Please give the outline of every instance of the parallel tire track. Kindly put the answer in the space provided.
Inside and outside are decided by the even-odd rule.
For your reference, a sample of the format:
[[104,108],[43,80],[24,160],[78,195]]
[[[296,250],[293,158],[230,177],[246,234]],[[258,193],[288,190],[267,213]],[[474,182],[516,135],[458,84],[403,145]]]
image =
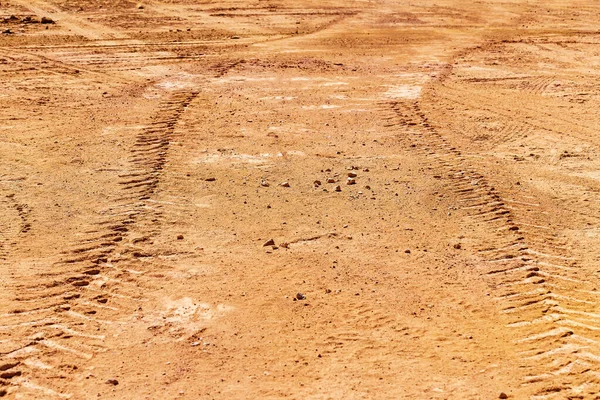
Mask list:
[[122,317],[124,310],[134,311],[143,299],[144,288],[153,286],[145,276],[147,269],[140,260],[149,255],[144,246],[159,228],[162,209],[151,201],[159,184],[176,124],[187,107],[197,97],[197,92],[180,91],[175,93],[161,105],[152,123],[138,135],[131,150],[130,163],[132,169],[119,176],[123,194],[114,207],[102,213],[103,217],[94,223],[81,240],[70,250],[65,252],[60,260],[33,285],[26,284],[13,288],[16,295],[14,303],[16,308],[0,317],[0,396],[14,392],[27,393],[32,397],[69,397],[68,388],[60,386],[60,376],[106,349],[106,339]]
[[476,165],[449,142],[428,119],[418,102],[389,102],[394,123],[389,124],[391,129],[402,130],[407,145],[421,153],[434,173],[455,196],[466,224],[474,230],[483,228],[487,234],[480,240],[478,253],[486,262],[486,276],[494,290],[508,325],[514,332],[515,343],[520,355],[523,384],[533,398],[580,398],[600,395],[600,318],[596,305],[600,297],[593,274],[587,272],[578,259],[571,254],[571,247],[567,241],[556,235],[551,225],[551,217],[536,211],[539,205],[535,197],[523,193],[518,197],[509,197],[496,188],[487,176],[478,171]]

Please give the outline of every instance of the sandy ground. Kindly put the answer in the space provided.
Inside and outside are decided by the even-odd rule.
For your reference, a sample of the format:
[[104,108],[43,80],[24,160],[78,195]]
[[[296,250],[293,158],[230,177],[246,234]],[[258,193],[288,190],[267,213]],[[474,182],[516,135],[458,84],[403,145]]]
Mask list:
[[600,254],[600,133],[600,4],[593,1],[389,1],[238,0],[234,1],[0,0],[0,397],[11,399],[496,399],[600,399]]

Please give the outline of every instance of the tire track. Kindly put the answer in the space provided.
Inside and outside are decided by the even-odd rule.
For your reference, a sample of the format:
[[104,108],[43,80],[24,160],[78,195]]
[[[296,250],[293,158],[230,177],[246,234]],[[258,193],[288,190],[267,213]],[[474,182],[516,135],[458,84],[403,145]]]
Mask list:
[[[557,117],[548,113],[540,115],[540,111],[526,105],[520,104],[518,109],[519,113],[520,123],[531,127],[537,129],[548,131],[557,136],[562,137],[574,137],[583,141],[591,143],[595,146],[600,146],[600,141],[595,137],[596,131],[594,127],[584,124],[584,122],[572,119],[566,116]],[[471,109],[478,109],[499,117],[513,120],[515,119],[514,110],[502,105],[499,98],[492,97],[491,95],[483,95],[474,90],[467,93],[462,90],[453,82],[444,82],[439,88],[440,92],[436,92],[437,96],[447,102],[458,104]],[[568,136],[564,133],[569,132]]]
[[[476,92],[467,92],[454,84],[445,82],[436,89],[436,100],[440,105],[460,104],[469,110],[479,110],[491,116],[494,120],[505,121],[507,128],[502,130],[506,135],[500,133],[483,146],[480,146],[482,150],[498,149],[517,144],[539,147],[559,148],[565,146],[585,146],[596,150],[600,149],[600,144],[594,134],[590,134],[592,128],[588,124],[578,123],[568,124],[564,122],[572,120],[567,116],[556,118],[550,117],[547,113],[543,113],[544,117],[532,114],[532,110],[528,107],[520,107],[518,115],[509,118],[511,111],[501,104],[494,104],[504,99],[480,95]],[[597,224],[599,218],[594,207],[600,200],[600,187],[594,179],[582,180],[581,184],[583,188],[573,188],[565,193],[558,190],[554,192],[561,204],[561,209],[570,213],[569,218],[583,224],[592,225]],[[465,130],[468,136],[476,137],[476,128],[471,124],[461,125]],[[475,98],[479,101],[477,105],[465,98]],[[573,190],[580,192],[576,195]],[[563,158],[562,154],[559,159]]]
[[174,93],[161,104],[152,123],[138,135],[132,147],[129,163],[132,168],[119,176],[123,194],[112,208],[103,212],[102,216],[73,248],[64,252],[60,260],[33,285],[21,284],[14,287],[16,308],[0,317],[0,389],[0,393],[31,393],[31,396],[68,397],[68,387],[60,385],[60,376],[88,361],[107,348],[106,340],[122,321],[123,315],[130,315],[144,300],[144,292],[153,288],[152,278],[144,276],[149,269],[143,260],[151,255],[147,248],[151,238],[160,228],[162,209],[152,201],[163,172],[171,139],[178,121],[198,92],[179,91]]
[[0,209],[2,214],[0,220],[0,261],[7,260],[10,253],[10,248],[16,245],[31,229],[30,214],[30,209],[28,205],[24,203],[20,203],[16,198],[15,193],[11,193],[0,199]]
[[598,291],[594,272],[573,255],[573,245],[558,233],[553,216],[542,211],[544,207],[535,195],[530,195],[524,190],[515,195],[501,192],[484,172],[486,167],[480,167],[445,138],[421,109],[419,102],[389,102],[396,123],[389,124],[391,129],[402,130],[407,146],[421,153],[434,173],[454,196],[467,227],[474,233],[483,231],[482,236],[474,236],[477,252],[485,262],[485,275],[494,291],[507,325],[513,332],[514,342],[520,357],[524,389],[534,398],[580,398],[600,395],[600,316],[596,305],[600,296]]

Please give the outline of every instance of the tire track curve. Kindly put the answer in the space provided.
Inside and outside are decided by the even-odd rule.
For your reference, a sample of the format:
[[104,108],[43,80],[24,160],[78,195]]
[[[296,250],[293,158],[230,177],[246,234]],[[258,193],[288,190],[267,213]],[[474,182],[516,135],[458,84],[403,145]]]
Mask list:
[[389,129],[403,131],[401,136],[408,147],[419,152],[426,160],[436,178],[440,179],[457,200],[458,208],[469,230],[476,232],[482,230],[486,233],[481,237],[473,237],[479,255],[485,262],[485,275],[494,291],[508,326],[514,333],[514,343],[519,352],[524,389],[534,398],[581,398],[600,395],[600,315],[596,305],[600,296],[594,274],[572,254],[572,244],[556,232],[551,216],[541,211],[540,200],[523,190],[518,195],[509,195],[496,188],[494,182],[472,158],[465,155],[447,139],[421,109],[419,101],[396,101],[386,104],[393,122],[388,121]]
[[107,338],[122,321],[123,315],[132,313],[144,300],[144,292],[153,288],[152,278],[144,276],[150,267],[142,261],[149,255],[147,248],[152,236],[160,229],[161,206],[151,202],[163,173],[171,140],[178,120],[197,95],[197,91],[178,91],[161,104],[151,124],[137,135],[132,147],[129,162],[131,169],[119,175],[122,195],[110,209],[102,211],[98,221],[93,221],[80,240],[70,250],[63,252],[60,260],[40,275],[35,285],[24,284],[13,287],[15,309],[0,316],[0,395],[18,394],[32,397],[69,398],[68,387],[60,383],[60,377],[79,369],[81,365],[107,349]]

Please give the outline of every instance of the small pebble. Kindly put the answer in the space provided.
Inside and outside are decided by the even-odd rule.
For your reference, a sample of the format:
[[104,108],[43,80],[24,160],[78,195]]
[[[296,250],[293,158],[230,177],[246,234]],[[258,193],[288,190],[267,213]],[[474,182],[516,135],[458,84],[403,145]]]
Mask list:
[[290,187],[290,184],[286,181],[287,182],[283,182],[279,185],[282,187]]
[[272,239],[269,240],[263,244],[263,247],[269,246],[273,246],[275,245],[275,241]]
[[352,185],[356,184],[356,183],[355,179],[351,178],[348,178],[346,184],[348,185]]
[[295,299],[298,300],[302,300],[306,299],[306,296],[300,292],[296,294]]
[[508,399],[508,395],[506,393],[502,392],[501,392],[499,396],[499,399]]
[[104,383],[108,384],[113,385],[115,386],[119,384],[118,380],[114,379],[109,379]]
[[177,236],[177,240],[183,240],[184,238],[184,236],[180,234],[180,235]]
[[357,174],[353,172],[350,172],[346,175],[350,178],[353,178],[357,177]]
[[209,182],[213,182],[217,180],[216,179],[215,177],[208,177],[210,178],[206,178],[205,181]]
[[338,185],[333,189],[337,192],[341,192],[342,188],[341,190],[341,186]]
[[328,178],[326,182],[329,183],[334,183],[337,181],[333,178]]
[[261,180],[260,186],[261,185],[263,187],[268,187],[270,186],[269,183],[264,180]]

